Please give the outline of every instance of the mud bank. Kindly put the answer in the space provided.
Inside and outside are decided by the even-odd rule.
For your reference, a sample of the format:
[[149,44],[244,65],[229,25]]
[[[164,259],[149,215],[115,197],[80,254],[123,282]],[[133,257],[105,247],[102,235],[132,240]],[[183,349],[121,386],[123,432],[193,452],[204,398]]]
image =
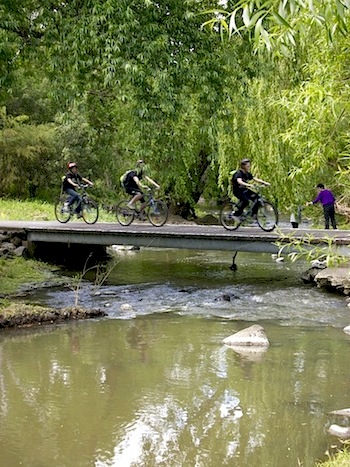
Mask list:
[[0,309],[0,329],[18,327],[22,327],[37,326],[49,324],[59,323],[70,320],[78,320],[96,318],[100,318],[107,315],[105,312],[99,309],[87,309],[79,307],[70,307],[59,309],[30,305],[26,304],[13,303],[10,305]]

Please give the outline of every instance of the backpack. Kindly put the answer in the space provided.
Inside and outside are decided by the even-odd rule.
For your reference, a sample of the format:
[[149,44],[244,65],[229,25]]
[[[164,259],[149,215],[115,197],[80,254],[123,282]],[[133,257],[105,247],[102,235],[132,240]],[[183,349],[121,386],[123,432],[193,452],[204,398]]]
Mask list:
[[125,172],[120,178],[120,183],[123,189],[125,189],[125,184],[127,177],[133,170],[129,170]]
[[231,171],[230,174],[232,176],[230,182],[231,186],[234,187],[235,187],[236,183],[235,178],[235,174],[236,176],[237,171]]

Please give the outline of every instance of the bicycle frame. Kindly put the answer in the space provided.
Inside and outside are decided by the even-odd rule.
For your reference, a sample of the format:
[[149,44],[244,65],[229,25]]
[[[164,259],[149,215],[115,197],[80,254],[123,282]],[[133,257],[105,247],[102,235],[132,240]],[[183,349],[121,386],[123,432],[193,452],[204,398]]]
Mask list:
[[253,217],[254,207],[255,209],[258,204],[263,205],[266,200],[262,197],[261,193],[257,192],[257,196],[258,195],[254,200],[251,200],[248,206],[248,209],[245,213],[244,210],[241,216],[242,221],[250,217]]
[[[74,202],[70,205],[69,209],[70,207],[71,214],[73,214],[76,212],[77,208],[82,206],[82,205],[88,201],[89,197],[86,190],[87,186],[82,185],[79,187],[82,191],[83,192],[79,195],[79,199],[74,200]],[[70,195],[67,195],[67,201],[68,199]]]
[[155,199],[154,194],[154,190],[144,193],[144,202],[138,201],[138,204],[144,205],[142,209],[139,208],[131,209],[127,206],[132,198],[120,201],[116,208],[116,214],[118,222],[122,225],[127,226],[131,224],[135,219],[146,220],[147,217],[151,224],[157,227],[163,226],[168,217],[168,208],[165,202],[159,199]]
[[[135,209],[135,213],[138,214],[144,213],[147,208],[154,203],[154,190],[150,190],[149,192],[144,193],[145,202],[143,203],[139,202],[142,204],[145,204],[144,208],[139,210],[137,209]],[[132,198],[133,197],[129,198],[132,199]]]
[[55,214],[56,218],[59,222],[64,223],[68,222],[70,218],[76,214],[77,208],[81,207],[79,214],[81,215],[86,223],[91,224],[95,223],[97,221],[99,214],[98,204],[92,199],[88,196],[86,189],[90,185],[81,185],[80,187],[83,192],[79,195],[79,199],[75,199],[71,205],[70,205],[68,211],[64,206],[67,202],[70,195],[62,192],[58,201],[55,205]]
[[249,203],[239,217],[234,214],[240,206],[239,202],[229,201],[222,206],[220,213],[220,221],[224,228],[228,230],[235,230],[244,223],[247,219],[251,218],[257,221],[258,226],[265,231],[272,231],[276,226],[278,222],[278,212],[276,206],[261,195],[261,186],[257,186],[254,191],[256,195],[255,199],[249,201]]

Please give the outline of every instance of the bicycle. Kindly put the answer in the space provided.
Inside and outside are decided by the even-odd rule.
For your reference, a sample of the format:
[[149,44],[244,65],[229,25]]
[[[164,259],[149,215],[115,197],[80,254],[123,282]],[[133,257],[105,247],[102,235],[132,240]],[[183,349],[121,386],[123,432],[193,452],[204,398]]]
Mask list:
[[80,202],[81,202],[81,214],[84,221],[88,224],[94,224],[98,220],[99,214],[99,208],[97,202],[90,198],[86,191],[86,189],[91,185],[85,184],[78,187],[82,190],[81,201],[75,201],[67,209],[66,204],[68,201],[69,195],[61,192],[60,196],[58,200],[55,204],[54,210],[56,219],[61,223],[67,223],[74,215],[78,215],[76,210]]
[[[274,230],[278,223],[278,212],[276,206],[271,202],[264,198],[261,193],[262,186],[256,186],[255,189],[258,197],[250,203],[248,207],[238,219],[234,214],[239,207],[239,201],[236,202],[232,201],[226,202],[222,207],[220,213],[220,222],[225,229],[230,230],[235,230],[246,223],[246,221],[251,221],[255,220],[255,217],[253,213],[255,208],[256,212],[256,220],[259,227],[263,230],[269,232]],[[257,204],[258,206],[256,211]]]
[[166,223],[168,216],[168,206],[163,200],[154,198],[154,192],[151,188],[150,191],[144,195],[147,204],[143,210],[137,209],[130,209],[128,205],[130,199],[126,199],[119,202],[116,208],[116,216],[117,220],[121,225],[126,226],[130,225],[135,219],[145,220],[145,215],[152,225],[158,227],[162,226]]

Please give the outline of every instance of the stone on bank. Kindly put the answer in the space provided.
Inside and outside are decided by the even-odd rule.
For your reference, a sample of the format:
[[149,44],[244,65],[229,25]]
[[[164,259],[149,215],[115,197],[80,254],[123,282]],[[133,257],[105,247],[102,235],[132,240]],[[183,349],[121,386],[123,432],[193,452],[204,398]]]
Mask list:
[[302,275],[302,279],[304,283],[308,283],[316,286],[320,288],[324,288],[345,295],[350,295],[350,268],[347,264],[347,266],[335,267],[312,267]]
[[0,233],[0,257],[9,258],[16,256],[28,257],[27,243],[26,238],[26,233],[23,231],[16,231],[12,232],[2,231]]

